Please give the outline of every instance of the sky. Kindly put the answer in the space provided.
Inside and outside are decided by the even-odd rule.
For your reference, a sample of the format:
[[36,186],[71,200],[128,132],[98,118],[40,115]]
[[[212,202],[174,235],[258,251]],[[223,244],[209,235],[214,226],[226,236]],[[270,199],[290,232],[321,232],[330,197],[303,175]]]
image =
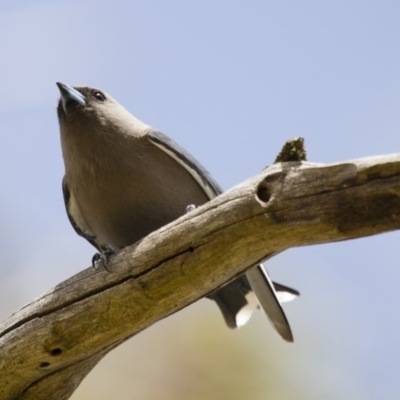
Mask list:
[[[0,4],[0,130],[1,139],[0,176],[1,187],[0,202],[0,320],[5,319],[24,304],[89,265],[94,249],[74,232],[67,219],[62,198],[61,181],[64,171],[55,109],[59,95],[55,82],[98,87],[107,91],[138,118],[164,132],[193,154],[214,176],[227,190],[272,163],[286,139],[304,136],[309,162],[330,163],[397,152],[400,147],[400,3],[396,1],[240,1],[236,0],[168,1],[51,1],[3,0]],[[109,399],[116,386],[124,388],[118,399],[154,398],[157,384],[170,388],[171,398],[220,399],[228,389],[236,393],[227,398],[262,398],[289,399],[294,392],[297,399],[362,399],[393,398],[399,391],[400,350],[397,341],[400,332],[399,301],[398,231],[368,238],[289,250],[270,260],[267,266],[274,280],[297,288],[303,296],[285,307],[295,338],[295,344],[282,343],[259,312],[247,326],[235,332],[226,329],[216,307],[205,299],[143,332],[105,358],[76,391],[72,399]],[[163,400],[169,398],[164,392],[156,397]]]

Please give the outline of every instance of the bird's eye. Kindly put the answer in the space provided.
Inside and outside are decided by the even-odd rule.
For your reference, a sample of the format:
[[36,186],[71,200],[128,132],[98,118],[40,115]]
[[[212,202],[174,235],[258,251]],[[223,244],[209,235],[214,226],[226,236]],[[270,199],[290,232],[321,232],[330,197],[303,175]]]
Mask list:
[[106,98],[105,95],[101,92],[98,91],[94,93],[94,96],[98,101],[103,102],[107,99]]

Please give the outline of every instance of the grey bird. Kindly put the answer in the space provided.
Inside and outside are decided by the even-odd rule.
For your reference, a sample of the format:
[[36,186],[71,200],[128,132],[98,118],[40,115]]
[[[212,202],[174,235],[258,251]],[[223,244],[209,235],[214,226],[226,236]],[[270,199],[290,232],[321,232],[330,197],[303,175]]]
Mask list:
[[[88,87],[73,87],[57,82],[61,95],[57,109],[60,127],[62,149],[65,166],[65,174],[62,185],[67,214],[75,231],[90,242],[99,251],[103,258],[141,239],[147,235],[183,215],[188,206],[199,206],[221,194],[222,190],[203,166],[169,137],[147,125],[136,118],[104,91]],[[278,333],[287,341],[294,341],[291,330],[278,298],[286,302],[300,295],[297,291],[271,281],[263,264],[251,269],[242,276],[218,290],[208,295],[219,307],[229,328],[236,328],[245,324],[256,308],[261,307]]]

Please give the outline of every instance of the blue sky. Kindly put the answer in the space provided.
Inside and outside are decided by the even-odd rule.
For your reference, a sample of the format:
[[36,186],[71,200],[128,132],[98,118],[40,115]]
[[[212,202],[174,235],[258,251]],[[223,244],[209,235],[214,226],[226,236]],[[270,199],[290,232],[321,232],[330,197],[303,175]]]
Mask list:
[[[2,142],[0,162],[0,234],[3,246],[0,255],[2,319],[39,294],[89,265],[94,249],[74,233],[65,214],[61,190],[63,167],[55,108],[58,96],[56,81],[94,86],[107,91],[140,119],[170,135],[203,163],[226,190],[257,173],[274,159],[285,140],[297,136],[304,136],[310,162],[329,163],[373,155],[395,153],[400,148],[400,3],[396,1],[210,1],[59,1],[2,1],[0,6],[0,133]],[[226,331],[216,310],[204,300],[181,314],[207,321],[211,314],[224,345],[237,336],[236,346],[252,340],[258,357],[269,357],[259,352],[265,343],[273,343],[276,356],[285,359],[286,383],[297,388],[298,397],[307,389],[307,398],[388,398],[399,392],[400,384],[395,373],[400,367],[400,350],[396,342],[400,332],[398,247],[399,233],[395,232],[366,239],[290,250],[271,260],[267,266],[275,280],[300,289],[302,298],[286,307],[295,336],[295,345],[288,345],[279,341],[260,315],[239,333]],[[190,331],[191,326],[177,316],[180,331]]]

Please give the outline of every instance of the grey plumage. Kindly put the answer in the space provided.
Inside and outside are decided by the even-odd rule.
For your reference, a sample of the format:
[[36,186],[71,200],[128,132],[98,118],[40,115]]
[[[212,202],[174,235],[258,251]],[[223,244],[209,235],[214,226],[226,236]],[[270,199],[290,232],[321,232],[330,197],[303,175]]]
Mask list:
[[[57,109],[60,125],[61,139],[65,170],[63,182],[63,191],[68,215],[71,223],[78,234],[84,237],[101,252],[116,251],[135,242],[184,214],[187,206],[193,204],[198,207],[219,194],[223,191],[207,171],[187,152],[168,137],[138,120],[110,96],[99,89],[84,87],[71,87],[58,83],[61,95]],[[209,295],[219,305],[228,326],[233,328],[245,324],[257,303],[252,304],[251,295],[254,289],[261,305],[275,328],[285,340],[292,341],[292,334],[269,277],[263,266],[254,268],[223,288]],[[276,283],[277,291],[295,297],[299,292]]]

